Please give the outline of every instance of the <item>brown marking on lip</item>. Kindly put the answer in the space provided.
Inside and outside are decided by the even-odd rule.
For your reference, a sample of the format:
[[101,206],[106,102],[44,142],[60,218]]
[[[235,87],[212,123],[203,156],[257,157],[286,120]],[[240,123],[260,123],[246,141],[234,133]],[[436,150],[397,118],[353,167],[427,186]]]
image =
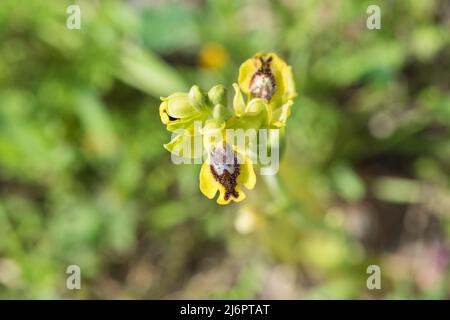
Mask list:
[[[217,154],[212,154],[211,159],[210,170],[215,180],[223,186],[225,190],[224,199],[227,200],[232,196],[238,199],[239,194],[236,190],[237,183],[237,179],[240,173],[240,165],[235,155],[234,157],[233,164],[231,164],[233,171],[231,174],[226,168],[222,170],[221,174],[217,173],[216,167],[225,163],[225,150],[221,148],[217,148],[212,152]],[[218,160],[218,163],[213,162]]]

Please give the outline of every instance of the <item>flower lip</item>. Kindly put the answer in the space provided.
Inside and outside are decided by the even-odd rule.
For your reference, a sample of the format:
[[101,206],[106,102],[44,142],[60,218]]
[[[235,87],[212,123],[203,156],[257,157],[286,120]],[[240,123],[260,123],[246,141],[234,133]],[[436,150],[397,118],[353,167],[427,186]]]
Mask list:
[[258,57],[261,65],[253,75],[250,81],[249,87],[249,91],[253,98],[262,98],[268,101],[271,99],[275,92],[276,88],[276,84],[275,77],[271,70],[270,64],[273,58],[274,57],[270,56],[266,59],[261,56]]
[[200,189],[203,194],[212,200],[218,191],[219,195],[216,202],[221,205],[226,205],[232,201],[239,202],[246,198],[245,194],[242,188],[244,185],[248,190],[253,189],[256,179],[252,164],[249,158],[243,157],[228,144],[226,142],[213,145],[210,150],[208,158],[203,164],[200,171]]
[[231,147],[227,145],[223,147],[213,148],[210,159],[210,164],[209,168],[213,177],[216,181],[222,185],[225,190],[224,195],[224,200],[227,201],[232,195],[235,198],[239,198],[239,193],[236,189],[238,184],[237,179],[240,174],[240,165],[238,159],[235,155]]
[[211,153],[211,164],[216,172],[220,175],[224,173],[225,170],[232,174],[235,170],[236,166],[239,166],[239,161],[235,155],[231,147],[226,144],[224,148],[220,147],[216,147],[212,148]]

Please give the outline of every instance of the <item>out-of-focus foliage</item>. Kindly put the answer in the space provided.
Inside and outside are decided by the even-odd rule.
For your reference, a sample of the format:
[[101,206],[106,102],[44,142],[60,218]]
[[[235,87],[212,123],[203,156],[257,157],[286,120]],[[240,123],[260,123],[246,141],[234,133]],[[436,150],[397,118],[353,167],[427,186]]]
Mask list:
[[[450,83],[450,5],[448,1],[267,0],[241,1],[77,1],[82,11],[81,31],[66,29],[67,7],[72,1],[28,0],[20,4],[12,0],[0,1],[0,298],[450,298]],[[206,89],[217,83],[236,82],[239,64],[258,51],[275,51],[292,65],[299,95],[286,131],[287,140],[279,174],[266,177],[243,203],[224,208],[203,197],[198,189],[198,165],[175,166],[162,145],[170,137],[158,120],[159,97],[178,90],[188,90],[186,83],[197,83]],[[66,290],[66,267],[73,264],[81,266],[82,290]],[[366,269],[372,263],[382,267],[382,290],[368,290]],[[366,29],[367,7],[372,4],[381,6],[382,30]]]

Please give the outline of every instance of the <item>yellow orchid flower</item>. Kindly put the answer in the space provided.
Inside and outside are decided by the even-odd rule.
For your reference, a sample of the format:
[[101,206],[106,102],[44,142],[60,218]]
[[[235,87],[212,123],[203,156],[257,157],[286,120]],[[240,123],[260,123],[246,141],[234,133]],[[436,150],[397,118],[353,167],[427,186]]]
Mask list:
[[[206,158],[201,167],[199,178],[200,191],[208,198],[212,199],[217,196],[217,203],[222,205],[245,200],[244,187],[249,190],[254,188],[256,181],[254,164],[268,165],[257,157],[265,147],[269,153],[279,155],[279,132],[283,133],[296,93],[291,67],[273,53],[263,54],[259,52],[240,66],[238,83],[232,84],[235,92],[231,108],[227,102],[226,86],[218,85],[212,87],[207,93],[203,93],[198,86],[193,86],[188,93],[179,92],[162,99],[159,110],[161,120],[172,133],[171,141],[163,146],[173,155],[184,158]],[[269,129],[270,138],[267,142],[260,134],[260,129]]]
[[291,107],[293,104],[293,100],[297,95],[291,67],[288,65],[274,53],[266,53],[268,54],[257,53],[251,58],[245,61],[240,67],[238,81],[239,85],[234,84],[235,96],[233,103],[236,115],[240,116],[245,110],[245,103],[241,91],[246,94],[249,102],[253,99],[257,98],[266,100],[269,104],[271,109],[271,114],[270,125],[276,127],[284,127],[290,114]]
[[207,159],[203,164],[200,171],[200,189],[203,194],[212,200],[219,191],[217,203],[223,205],[230,203],[232,201],[239,202],[245,199],[245,194],[242,189],[242,185],[251,191],[256,183],[256,177],[253,166],[248,157],[239,156],[235,150],[229,145],[225,143],[221,145],[217,144],[211,148]]
[[166,125],[168,130],[172,132],[179,129],[187,129],[192,126],[194,121],[198,120],[199,121],[206,119],[210,113],[205,96],[197,86],[193,86],[189,92],[190,93],[180,92],[174,93],[167,97],[161,97],[161,103],[159,109],[160,118],[162,123]]
[[253,164],[249,155],[245,153],[245,150],[237,150],[238,146],[232,145],[227,141],[226,132],[226,126],[225,122],[215,119],[207,120],[200,133],[203,135],[203,143],[207,153],[207,157],[201,168],[199,177],[200,183],[200,191],[211,200],[219,192],[217,200],[217,204],[227,204],[232,201],[239,202],[246,198],[241,186],[245,186],[249,190],[253,188],[256,182],[256,176],[253,168]]
[[251,58],[247,60],[240,66],[238,82],[241,89],[248,97],[250,101],[253,98],[263,98],[270,102],[286,101],[295,98],[296,95],[294,82],[291,68],[280,58],[274,53],[257,53]]

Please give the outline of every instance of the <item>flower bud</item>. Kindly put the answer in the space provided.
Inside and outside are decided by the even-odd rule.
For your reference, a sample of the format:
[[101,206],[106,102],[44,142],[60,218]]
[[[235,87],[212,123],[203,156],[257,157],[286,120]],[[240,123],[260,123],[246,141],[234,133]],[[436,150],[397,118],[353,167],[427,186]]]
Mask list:
[[193,106],[198,110],[205,110],[207,107],[207,103],[205,95],[203,93],[197,85],[193,85],[195,86],[192,86],[188,94],[188,97],[191,104]]
[[180,94],[168,97],[167,100],[168,104],[167,109],[168,114],[170,117],[179,119],[188,117],[192,116],[198,112],[191,104],[187,94],[186,93]]
[[226,88],[222,85],[216,85],[209,90],[208,95],[209,99],[212,103],[214,105],[220,104],[224,105],[228,105],[226,103]]

